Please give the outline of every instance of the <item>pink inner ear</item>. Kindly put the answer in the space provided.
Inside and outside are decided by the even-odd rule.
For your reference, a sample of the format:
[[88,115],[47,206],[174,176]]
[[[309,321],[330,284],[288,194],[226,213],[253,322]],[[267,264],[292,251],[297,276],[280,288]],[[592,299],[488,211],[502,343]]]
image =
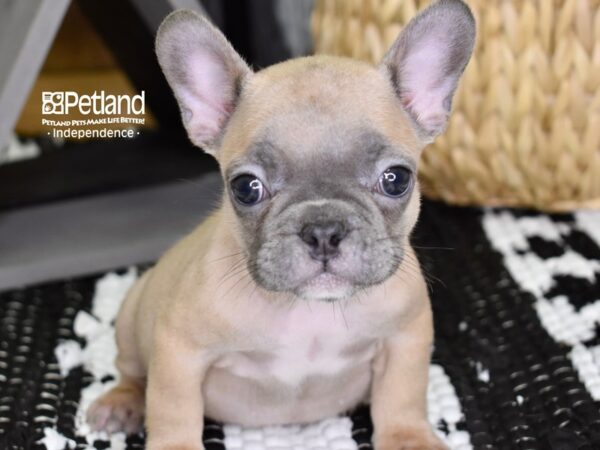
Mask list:
[[231,110],[231,81],[220,58],[211,52],[202,49],[193,51],[187,62],[186,73],[187,82],[180,93],[180,99],[192,113],[187,125],[200,140],[212,139],[217,135],[223,123]]
[[439,36],[431,35],[426,37],[413,49],[409,49],[402,62],[401,77],[401,100],[404,106],[415,118],[419,124],[429,132],[437,133],[443,130],[448,114],[444,106],[445,99],[451,94],[455,81],[452,76],[444,75],[445,51],[449,51],[447,46]]

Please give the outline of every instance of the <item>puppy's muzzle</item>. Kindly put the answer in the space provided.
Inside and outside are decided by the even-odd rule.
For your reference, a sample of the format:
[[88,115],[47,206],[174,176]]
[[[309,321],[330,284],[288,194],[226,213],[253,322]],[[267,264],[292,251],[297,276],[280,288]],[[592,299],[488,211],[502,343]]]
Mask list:
[[348,232],[347,226],[343,222],[337,221],[326,221],[322,222],[316,222],[305,224],[299,233],[299,236],[303,242],[307,244],[309,255],[316,260],[325,263],[339,255],[339,246],[343,239],[347,236]]

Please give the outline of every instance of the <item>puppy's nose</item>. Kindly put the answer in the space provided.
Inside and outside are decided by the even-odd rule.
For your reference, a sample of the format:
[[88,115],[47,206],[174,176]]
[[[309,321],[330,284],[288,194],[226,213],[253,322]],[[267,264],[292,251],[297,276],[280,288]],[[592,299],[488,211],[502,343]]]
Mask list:
[[309,253],[313,259],[325,262],[333,258],[339,254],[339,244],[348,234],[346,228],[343,223],[335,221],[306,224],[299,233],[300,238],[309,246]]

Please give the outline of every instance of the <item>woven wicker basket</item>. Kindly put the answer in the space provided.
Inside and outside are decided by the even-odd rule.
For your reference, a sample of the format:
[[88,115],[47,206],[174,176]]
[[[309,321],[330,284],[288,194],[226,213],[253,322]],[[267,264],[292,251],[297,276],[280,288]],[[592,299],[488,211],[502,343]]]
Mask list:
[[[455,98],[452,116],[446,132],[424,154],[420,172],[421,185],[428,196],[459,204],[527,206],[556,211],[564,211],[579,207],[600,207],[600,0],[467,0],[478,22],[478,37],[474,55],[466,70]],[[430,2],[425,0],[316,0],[312,20],[316,52],[350,56],[373,62],[379,61],[404,24]]]

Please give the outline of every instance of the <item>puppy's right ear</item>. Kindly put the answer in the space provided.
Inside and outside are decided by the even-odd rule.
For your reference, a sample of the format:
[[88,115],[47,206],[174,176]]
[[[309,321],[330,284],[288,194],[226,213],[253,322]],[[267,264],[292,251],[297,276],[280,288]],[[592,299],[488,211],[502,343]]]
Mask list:
[[445,129],[450,111],[454,92],[473,51],[476,29],[474,18],[468,6],[461,0],[439,0],[434,2],[409,22],[385,56],[380,66],[390,78],[405,109],[413,120],[418,133],[426,143],[430,142]]
[[237,104],[244,81],[253,73],[219,30],[206,19],[193,11],[180,10],[172,13],[165,18],[158,30],[156,40],[156,51],[159,63],[171,87],[180,106],[183,123],[191,141],[209,153],[215,155],[224,129]]

